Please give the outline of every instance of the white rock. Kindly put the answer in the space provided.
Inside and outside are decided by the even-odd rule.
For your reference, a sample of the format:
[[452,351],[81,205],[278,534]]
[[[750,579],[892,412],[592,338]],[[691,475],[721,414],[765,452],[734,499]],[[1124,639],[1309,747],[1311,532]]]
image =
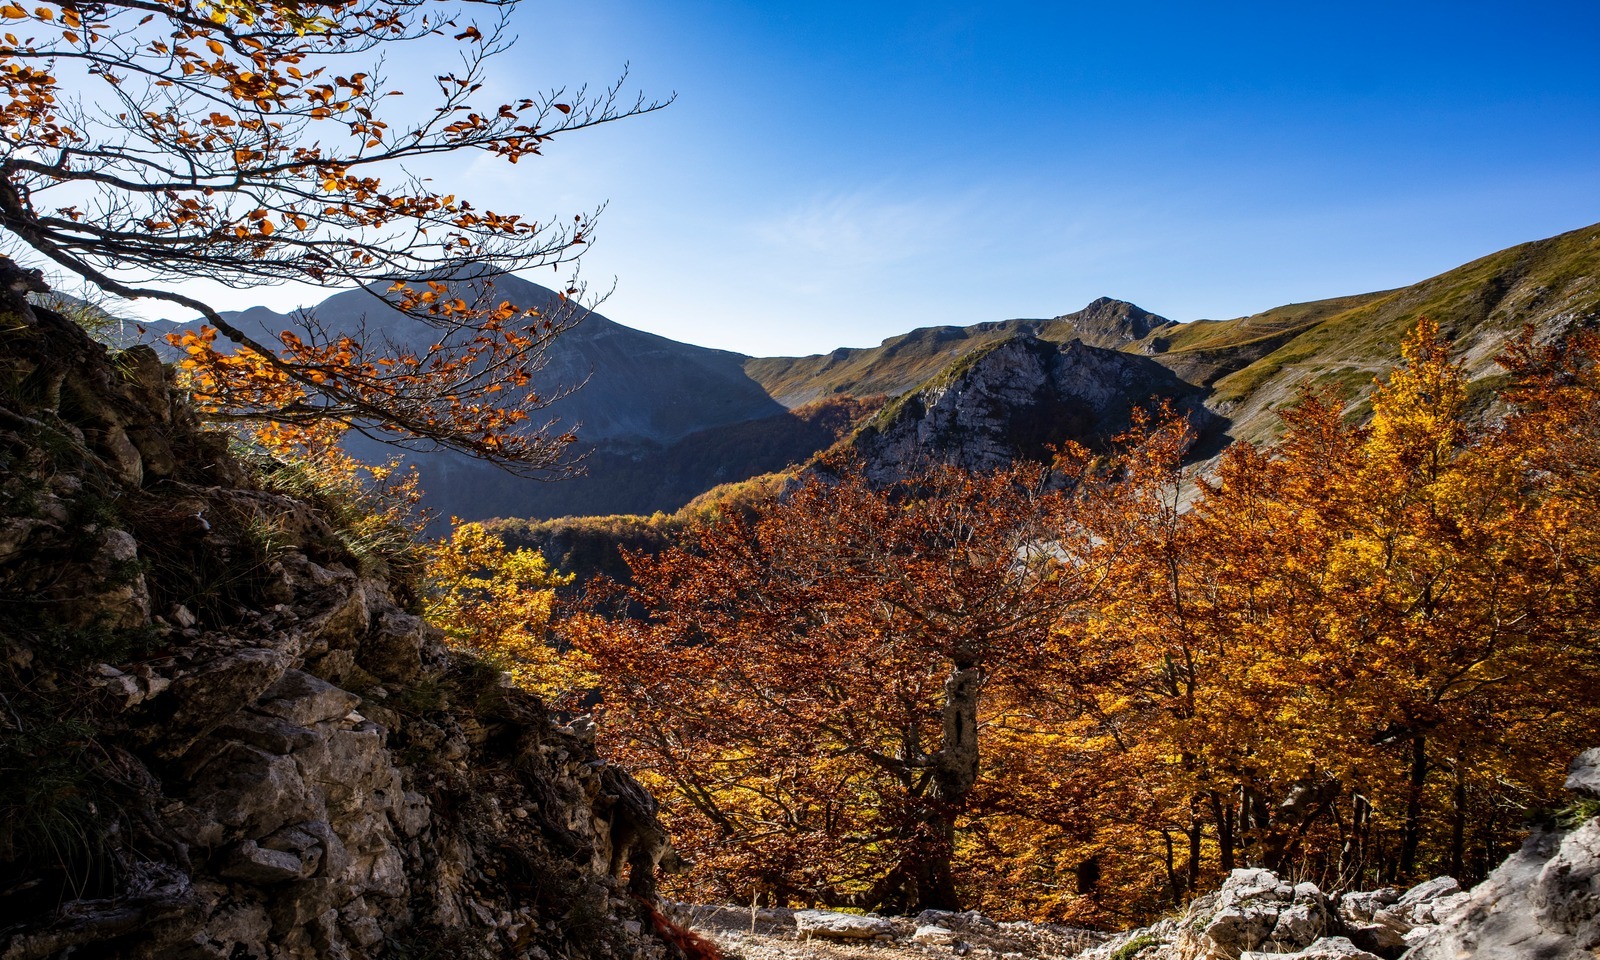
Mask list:
[[1571,766],[1569,776],[1565,783],[1565,788],[1592,798],[1600,798],[1600,749],[1591,749],[1585,751],[1577,757]]
[[1378,956],[1357,947],[1349,940],[1343,937],[1330,937],[1320,939],[1301,951],[1290,954],[1268,953],[1247,951],[1240,955],[1240,960],[1382,960]]
[[957,934],[948,928],[932,924],[918,926],[912,935],[911,940],[917,943],[935,945],[953,944],[957,938]]
[[876,916],[848,914],[817,910],[802,910],[795,913],[796,932],[801,940],[814,938],[848,940],[866,940],[882,935],[893,936],[893,928],[889,921]]
[[1321,905],[1313,901],[1297,903],[1279,913],[1270,938],[1278,944],[1294,946],[1308,945],[1316,940],[1327,928],[1327,913]]
[[1417,885],[1401,896],[1396,906],[1402,909],[1426,902],[1435,901],[1441,897],[1455,894],[1461,891],[1459,883],[1453,877],[1441,876]]

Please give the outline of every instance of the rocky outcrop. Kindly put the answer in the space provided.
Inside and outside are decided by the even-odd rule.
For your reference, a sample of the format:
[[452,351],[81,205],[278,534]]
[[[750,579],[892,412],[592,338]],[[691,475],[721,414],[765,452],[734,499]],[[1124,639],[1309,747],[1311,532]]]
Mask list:
[[1326,895],[1313,883],[1290,884],[1264,868],[1235,869],[1217,892],[1193,900],[1182,918],[1125,933],[1082,955],[1088,960],[1143,958],[1147,960],[1254,960],[1265,957],[1323,960],[1330,958],[1376,960],[1397,957],[1428,934],[1466,898],[1453,878],[1435,878],[1402,893],[1394,889]]
[[1600,818],[1594,802],[1600,798],[1600,749],[1586,751],[1574,763],[1566,786],[1581,797],[1566,816],[1571,829],[1537,828],[1520,850],[1471,891],[1463,891],[1453,878],[1438,877],[1403,891],[1392,888],[1325,896],[1312,884],[1291,885],[1264,869],[1236,869],[1218,892],[1194,900],[1182,918],[1124,933],[1082,954],[1084,960],[1263,960],[1327,960],[1344,957],[1353,960],[1590,960],[1600,946]]
[[[410,588],[311,505],[258,482],[228,454],[226,437],[200,430],[147,347],[111,355],[70,322],[11,296],[0,315],[0,580],[8,602],[0,606],[0,958],[19,960],[60,956],[207,958],[523,957],[666,957],[674,952],[651,928],[655,864],[669,852],[650,794],[596,753],[590,733],[557,727],[543,705],[485,665],[453,659],[415,611]],[[36,284],[12,269],[12,292]]]
[[[1569,832],[1547,829],[1537,830],[1518,851],[1472,891],[1451,918],[1432,932],[1407,957],[1416,960],[1590,960],[1600,948],[1600,819],[1588,818]],[[1578,757],[1566,786],[1583,796],[1576,810],[1594,813],[1593,801],[1600,796],[1600,750],[1591,750]]]
[[873,480],[888,483],[930,463],[951,464],[975,471],[1004,467],[1018,458],[1047,459],[1051,447],[1070,440],[1091,445],[1102,443],[1129,427],[1131,411],[1156,399],[1170,399],[1204,431],[1215,419],[1199,402],[1197,392],[1149,359],[1074,342],[1061,345],[1029,336],[1016,336],[968,355],[936,380],[890,404],[855,435],[850,444]]

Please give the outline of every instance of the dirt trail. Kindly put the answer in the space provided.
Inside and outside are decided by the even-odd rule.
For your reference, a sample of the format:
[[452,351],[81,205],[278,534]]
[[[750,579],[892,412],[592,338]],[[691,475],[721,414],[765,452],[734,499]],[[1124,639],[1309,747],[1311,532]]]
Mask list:
[[[1071,928],[1023,923],[997,923],[974,913],[955,914],[927,912],[917,918],[889,918],[894,934],[863,941],[844,941],[816,938],[801,940],[796,931],[795,910],[705,906],[681,904],[674,912],[679,920],[716,943],[730,960],[926,960],[931,958],[962,957],[990,960],[1067,960],[1104,939],[1103,935]],[[912,939],[919,928],[941,926],[953,934],[943,942],[917,942]]]

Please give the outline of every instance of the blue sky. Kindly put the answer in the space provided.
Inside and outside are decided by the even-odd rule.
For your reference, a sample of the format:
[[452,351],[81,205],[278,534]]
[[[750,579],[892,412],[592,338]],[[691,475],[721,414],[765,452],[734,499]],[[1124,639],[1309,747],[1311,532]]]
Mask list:
[[[1506,246],[1600,221],[1600,3],[893,3],[592,0],[566,5],[527,3],[517,12],[520,43],[496,68],[507,91],[585,81],[605,86],[631,61],[630,86],[653,96],[678,95],[670,109],[554,142],[543,160],[509,167],[479,160],[461,168],[464,194],[537,217],[610,203],[582,272],[592,287],[617,287],[602,311],[617,321],[682,340],[767,356],[868,345],[915,326],[1060,314],[1107,294],[1179,320],[1238,316],[1288,302],[1404,285]],[[317,298],[292,289],[245,292],[222,304],[287,306]]]

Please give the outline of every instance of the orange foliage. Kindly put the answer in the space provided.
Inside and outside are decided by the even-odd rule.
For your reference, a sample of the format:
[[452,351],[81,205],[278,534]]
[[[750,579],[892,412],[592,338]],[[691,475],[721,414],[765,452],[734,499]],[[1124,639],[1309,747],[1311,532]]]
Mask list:
[[[595,98],[552,94],[482,103],[487,61],[510,46],[507,25],[515,0],[453,6],[421,0],[228,0],[87,3],[52,1],[0,7],[0,131],[10,148],[0,167],[0,228],[44,258],[115,295],[161,299],[200,312],[211,326],[180,338],[203,405],[216,416],[272,422],[287,430],[328,422],[370,431],[402,444],[442,446],[531,471],[551,466],[570,437],[530,422],[530,414],[551,400],[529,389],[549,341],[579,315],[566,304],[514,304],[494,296],[487,277],[495,271],[558,265],[576,258],[586,241],[591,219],[537,223],[516,214],[482,209],[407,172],[405,165],[461,151],[515,161],[539,153],[553,137],[659,106],[617,104],[615,88]],[[258,341],[173,285],[193,277],[241,287],[290,281],[367,287],[381,312],[393,307],[415,322],[419,336],[283,333],[280,343]],[[456,67],[431,78],[431,97],[399,119],[388,99],[400,95],[378,72],[382,54],[398,45],[415,45],[414,55]],[[481,24],[462,20],[472,9],[488,19]],[[444,280],[477,276],[470,286]],[[218,333],[235,345],[219,351]]]
[[1406,341],[1403,362],[1375,390],[1371,425],[1350,424],[1338,397],[1309,393],[1285,414],[1286,436],[1271,450],[1236,444],[1200,480],[1183,471],[1184,425],[1141,423],[1119,451],[1097,458],[1069,450],[1052,478],[1026,466],[983,477],[942,469],[882,491],[848,471],[836,484],[813,481],[748,517],[733,516],[656,559],[634,556],[631,601],[649,620],[583,614],[561,627],[594,660],[608,708],[602,728],[662,794],[677,838],[696,865],[687,887],[697,896],[898,908],[962,905],[1051,919],[1110,922],[1180,903],[1234,866],[1262,865],[1336,889],[1449,874],[1479,878],[1516,843],[1526,810],[1557,802],[1565,764],[1600,735],[1600,534],[1592,520],[1600,504],[1600,338],[1582,331],[1546,347],[1526,338],[1507,354],[1509,414],[1494,424],[1467,420],[1465,377],[1436,328],[1424,320]]

